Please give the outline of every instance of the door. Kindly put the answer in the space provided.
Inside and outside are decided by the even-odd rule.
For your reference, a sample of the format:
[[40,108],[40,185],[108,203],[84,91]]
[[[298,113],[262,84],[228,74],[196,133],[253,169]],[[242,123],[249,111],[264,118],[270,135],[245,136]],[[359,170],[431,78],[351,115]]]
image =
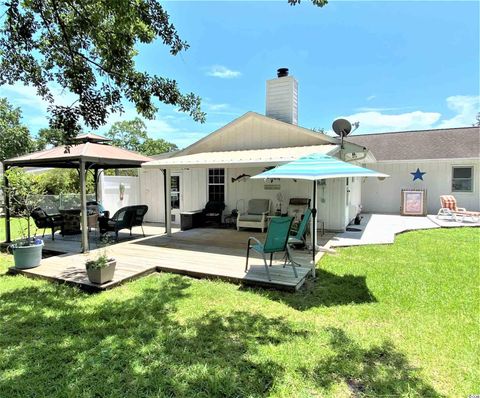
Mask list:
[[172,173],[171,178],[171,204],[172,224],[180,224],[180,213],[183,207],[182,204],[181,180],[181,173]]

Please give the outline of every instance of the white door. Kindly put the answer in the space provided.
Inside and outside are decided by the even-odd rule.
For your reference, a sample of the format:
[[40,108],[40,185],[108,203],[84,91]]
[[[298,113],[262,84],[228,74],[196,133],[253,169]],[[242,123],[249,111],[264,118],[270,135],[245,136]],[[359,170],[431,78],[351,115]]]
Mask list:
[[182,184],[181,173],[172,173],[171,178],[171,204],[172,224],[180,224],[180,213],[183,207],[182,204]]

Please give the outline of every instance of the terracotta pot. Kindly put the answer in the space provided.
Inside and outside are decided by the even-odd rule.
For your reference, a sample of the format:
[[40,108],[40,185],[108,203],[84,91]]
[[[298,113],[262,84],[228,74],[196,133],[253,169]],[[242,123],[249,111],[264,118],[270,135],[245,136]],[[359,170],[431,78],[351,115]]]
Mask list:
[[99,284],[103,284],[112,280],[113,280],[115,268],[116,268],[116,260],[113,259],[108,261],[108,265],[104,268],[98,269],[87,269],[88,278],[92,283]]

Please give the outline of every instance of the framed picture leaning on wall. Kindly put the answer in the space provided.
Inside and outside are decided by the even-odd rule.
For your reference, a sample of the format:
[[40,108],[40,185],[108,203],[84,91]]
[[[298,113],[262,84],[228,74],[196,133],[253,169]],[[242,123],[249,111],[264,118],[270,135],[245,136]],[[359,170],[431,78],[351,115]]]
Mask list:
[[426,216],[427,212],[426,199],[426,190],[403,189],[401,192],[401,215],[410,216]]

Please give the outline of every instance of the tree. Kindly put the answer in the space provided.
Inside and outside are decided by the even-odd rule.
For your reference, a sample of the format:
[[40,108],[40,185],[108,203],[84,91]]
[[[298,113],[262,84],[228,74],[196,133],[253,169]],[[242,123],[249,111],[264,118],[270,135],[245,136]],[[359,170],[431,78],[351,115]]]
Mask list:
[[[134,66],[138,43],[147,44],[159,39],[169,48],[171,54],[175,55],[188,48],[188,44],[180,38],[163,7],[154,0],[121,0],[115,1],[93,0],[33,0],[27,1],[11,0],[3,3],[5,12],[4,24],[0,34],[0,84],[12,84],[19,81],[34,86],[41,97],[50,103],[50,127],[63,130],[67,139],[73,138],[80,130],[80,122],[91,128],[95,129],[106,123],[108,114],[122,110],[122,99],[126,99],[134,104],[138,113],[148,119],[153,118],[157,110],[153,99],[178,107],[180,111],[188,113],[195,121],[204,122],[205,115],[200,108],[200,98],[192,93],[182,95],[175,80],[138,71]],[[52,91],[54,86],[70,91],[77,97],[76,101],[68,106],[58,105]]]
[[42,150],[48,147],[53,147],[61,145],[66,143],[65,140],[65,133],[63,130],[50,128],[44,128],[39,130],[37,137],[36,144],[37,150]]
[[480,112],[478,112],[476,116],[476,120],[473,125],[475,127],[480,127]]
[[160,153],[176,150],[178,149],[176,145],[162,139],[151,139],[148,135],[145,123],[138,117],[129,121],[123,121],[114,123],[106,135],[107,137],[111,139],[113,145],[141,153],[148,156]]
[[[173,56],[189,48],[188,44],[180,38],[166,11],[156,0],[32,0],[26,1],[10,0],[2,2],[5,17],[3,27],[0,31],[0,84],[12,84],[19,81],[36,88],[39,95],[50,104],[50,127],[63,130],[67,142],[79,133],[81,120],[88,127],[95,129],[106,123],[109,114],[123,110],[122,99],[126,99],[134,104],[138,113],[148,119],[153,119],[157,110],[153,100],[178,107],[180,111],[188,113],[195,121],[204,122],[205,116],[200,107],[200,98],[192,93],[182,94],[175,80],[139,71],[135,66],[135,57],[138,53],[137,45],[148,44],[160,39]],[[77,97],[71,105],[58,105],[52,90],[52,85],[69,91]],[[327,0],[311,0],[316,6],[325,6]],[[293,6],[302,0],[287,0]]]
[[163,139],[157,139],[147,138],[141,146],[140,152],[146,156],[150,156],[162,153],[175,151],[179,149],[176,144],[167,141]]
[[0,161],[25,154],[31,151],[34,147],[33,141],[30,135],[28,128],[21,123],[22,114],[20,108],[15,108],[8,102],[6,98],[0,98]]

